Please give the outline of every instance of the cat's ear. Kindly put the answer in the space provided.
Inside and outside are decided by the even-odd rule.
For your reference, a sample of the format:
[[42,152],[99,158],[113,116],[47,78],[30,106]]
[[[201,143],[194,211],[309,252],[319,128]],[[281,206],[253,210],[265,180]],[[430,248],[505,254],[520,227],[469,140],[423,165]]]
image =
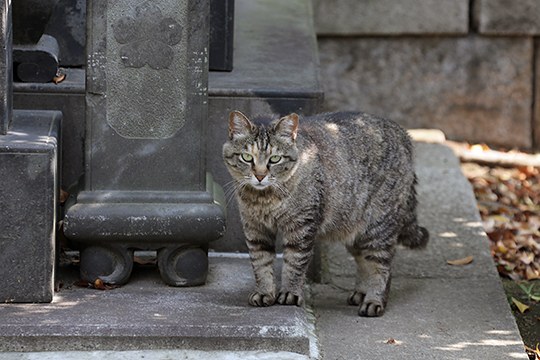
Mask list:
[[295,113],[285,116],[280,119],[275,126],[275,130],[278,135],[294,141],[296,140],[298,128],[299,120],[299,116]]
[[235,111],[230,112],[229,117],[229,137],[231,140],[236,137],[241,137],[249,135],[255,126],[251,122],[244,114],[239,111],[233,110]]

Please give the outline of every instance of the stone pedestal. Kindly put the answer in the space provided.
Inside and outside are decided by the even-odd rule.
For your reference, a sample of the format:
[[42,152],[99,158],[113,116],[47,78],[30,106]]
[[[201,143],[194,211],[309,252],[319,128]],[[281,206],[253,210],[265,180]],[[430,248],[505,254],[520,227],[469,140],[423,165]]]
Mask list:
[[0,302],[52,302],[54,280],[56,206],[58,193],[58,144],[61,113],[56,111],[19,111],[14,111],[13,125],[6,135],[0,136],[0,208],[0,273],[2,274],[0,290]]
[[88,0],[87,54],[88,52],[85,178],[76,203],[68,209],[64,223],[66,236],[81,246],[81,277],[92,282],[98,277],[109,283],[125,283],[131,272],[133,249],[156,249],[164,281],[171,285],[201,285],[206,277],[208,242],[219,238],[224,232],[225,217],[222,191],[206,171],[205,160],[207,111],[208,43],[209,5],[207,1],[179,1],[171,0],[149,1],[121,0],[116,1]]

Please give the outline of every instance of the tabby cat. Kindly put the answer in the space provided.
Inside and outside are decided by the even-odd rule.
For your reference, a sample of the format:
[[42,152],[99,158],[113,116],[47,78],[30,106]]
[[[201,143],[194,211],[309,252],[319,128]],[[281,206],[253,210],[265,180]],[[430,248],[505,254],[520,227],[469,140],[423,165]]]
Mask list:
[[[389,292],[391,263],[397,242],[414,249],[426,246],[429,235],[425,228],[418,226],[416,216],[416,177],[413,166],[413,149],[408,134],[394,122],[363,113],[355,112],[327,113],[300,119],[299,115],[293,113],[282,118],[260,117],[249,119],[239,111],[232,111],[229,117],[229,137],[223,148],[224,161],[234,180],[241,218],[256,282],[256,290],[249,295],[249,304],[256,306],[269,306],[274,304],[301,305],[303,301],[303,287],[315,240],[340,240],[356,260],[357,272],[355,290],[348,298],[348,304],[359,305],[358,315],[363,316],[379,316],[383,314]],[[283,265],[281,277],[281,289],[277,292],[274,278],[275,241],[279,234],[283,242]]]

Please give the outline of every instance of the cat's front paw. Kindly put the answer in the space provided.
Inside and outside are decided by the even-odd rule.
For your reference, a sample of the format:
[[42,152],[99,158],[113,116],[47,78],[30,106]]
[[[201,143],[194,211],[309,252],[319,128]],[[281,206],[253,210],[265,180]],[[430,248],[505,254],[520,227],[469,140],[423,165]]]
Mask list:
[[383,315],[385,307],[384,303],[380,301],[374,300],[366,300],[364,293],[358,291],[354,291],[348,298],[348,305],[360,305],[358,312],[358,316],[369,317],[378,317]]
[[279,304],[284,305],[293,305],[300,306],[302,305],[304,301],[302,296],[300,295],[293,294],[292,292],[285,291],[281,291],[278,296],[277,301]]
[[251,306],[261,307],[265,307],[270,306],[274,304],[276,300],[274,295],[269,294],[265,294],[257,292],[254,292],[249,295],[248,302]]

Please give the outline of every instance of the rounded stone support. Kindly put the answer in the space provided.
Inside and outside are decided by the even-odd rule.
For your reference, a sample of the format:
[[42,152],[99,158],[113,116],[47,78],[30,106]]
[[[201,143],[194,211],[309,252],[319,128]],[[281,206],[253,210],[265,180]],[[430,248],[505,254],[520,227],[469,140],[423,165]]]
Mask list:
[[133,266],[133,250],[128,249],[97,246],[85,247],[81,252],[80,261],[80,274],[82,280],[94,283],[97,279],[101,279],[104,283],[111,284],[125,284],[129,279]]
[[163,281],[169,285],[174,286],[192,286],[203,285],[206,281],[208,269],[208,259],[207,252],[204,248],[199,248],[180,246],[182,247],[167,247],[158,251],[158,265]]

